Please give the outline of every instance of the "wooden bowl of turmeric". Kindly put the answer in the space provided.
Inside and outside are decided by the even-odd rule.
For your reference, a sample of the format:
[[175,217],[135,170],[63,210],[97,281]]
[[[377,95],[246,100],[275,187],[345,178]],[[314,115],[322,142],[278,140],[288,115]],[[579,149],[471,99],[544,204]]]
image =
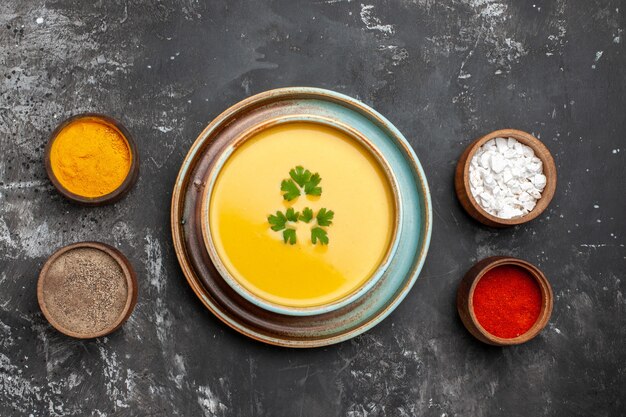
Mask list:
[[68,199],[79,204],[90,206],[99,206],[117,201],[129,191],[137,180],[139,169],[139,160],[136,146],[130,134],[122,124],[108,116],[92,113],[86,113],[73,116],[65,120],[52,132],[45,151],[45,164],[48,177],[58,192]]

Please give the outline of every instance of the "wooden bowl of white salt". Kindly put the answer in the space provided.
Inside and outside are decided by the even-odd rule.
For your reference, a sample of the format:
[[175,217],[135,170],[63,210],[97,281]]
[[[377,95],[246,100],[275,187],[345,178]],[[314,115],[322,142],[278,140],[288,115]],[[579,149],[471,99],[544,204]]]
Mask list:
[[487,226],[496,227],[508,227],[525,223],[538,217],[547,207],[554,196],[557,180],[556,166],[549,150],[542,142],[529,133],[514,129],[502,129],[490,133],[475,140],[465,149],[458,162],[455,174],[455,187],[457,196],[461,204],[470,216]]

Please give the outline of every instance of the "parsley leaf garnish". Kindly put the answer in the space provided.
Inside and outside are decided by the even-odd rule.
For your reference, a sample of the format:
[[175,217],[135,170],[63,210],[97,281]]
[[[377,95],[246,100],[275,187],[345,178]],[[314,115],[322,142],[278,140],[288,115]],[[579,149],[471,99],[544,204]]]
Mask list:
[[271,226],[271,229],[275,231],[279,231],[284,229],[287,221],[288,220],[286,216],[280,211],[277,211],[275,215],[269,215],[268,217],[268,221]]
[[308,223],[312,220],[313,216],[313,211],[311,208],[307,207],[303,209],[303,210],[299,217],[299,220],[301,220],[306,223]]
[[328,235],[327,237],[327,232],[323,229],[319,227],[316,227],[311,230],[311,240],[313,244],[317,244],[318,240],[319,241],[321,245],[327,245],[329,242]]
[[299,212],[297,212],[291,207],[287,209],[285,217],[286,217],[288,221],[295,222],[297,222],[299,217]]
[[320,209],[316,216],[317,222],[319,226],[329,226],[332,224],[332,220],[334,217],[334,213],[332,210],[328,210],[325,208],[321,208],[323,209]]
[[305,169],[301,166],[297,166],[290,170],[289,173],[290,179],[283,180],[281,184],[281,189],[284,193],[283,196],[285,200],[290,201],[298,197],[302,194],[301,189],[307,195],[316,196],[320,196],[322,192],[322,189],[319,185],[321,181],[321,176],[317,173],[313,174],[307,169]]
[[278,210],[275,215],[268,215],[268,221],[272,230],[277,231],[284,231],[282,232],[284,242],[293,245],[296,243],[296,230],[291,228],[287,227],[287,222],[297,222],[299,217],[299,212],[297,212],[292,208],[290,208],[284,213]]
[[283,180],[281,184],[281,189],[284,193],[283,196],[285,200],[289,201],[293,200],[301,195],[300,190],[293,180]]
[[293,245],[296,243],[296,233],[295,229],[285,229],[283,232],[283,236],[284,242]]
[[[314,217],[316,222],[311,225],[311,242],[314,244],[327,245],[329,240],[326,228],[333,224],[334,212],[325,208],[321,208],[315,215],[313,210],[309,207],[304,208],[301,212],[296,211],[293,207],[289,207],[285,212],[277,211],[276,214],[270,214],[267,219],[272,230],[277,232],[282,231],[282,236],[285,243],[292,245],[296,244],[297,238],[295,224],[301,221],[305,223],[311,223]],[[321,178],[318,173],[313,173],[301,166],[297,166],[289,171],[289,178],[284,179],[281,183],[281,189],[284,200],[289,201],[296,199],[303,194],[314,196],[321,196],[323,190],[320,186]]]
[[322,192],[322,188],[318,186],[321,181],[321,178],[318,173],[314,173],[305,184],[304,187],[305,194],[310,195],[316,196],[320,196]]
[[301,166],[296,166],[295,168],[290,170],[289,175],[300,187],[304,187],[306,183],[310,180],[312,174],[308,169],[306,170]]

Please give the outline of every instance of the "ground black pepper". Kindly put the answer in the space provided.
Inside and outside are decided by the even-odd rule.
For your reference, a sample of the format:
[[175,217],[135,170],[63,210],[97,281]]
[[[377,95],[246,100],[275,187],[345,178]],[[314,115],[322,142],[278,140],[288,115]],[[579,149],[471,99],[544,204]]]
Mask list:
[[108,254],[98,249],[92,248],[76,248],[63,254],[50,266],[43,290],[44,301],[51,317],[62,327],[79,334],[91,334],[99,332],[118,321],[123,311],[127,300],[128,288],[124,272],[118,263]]

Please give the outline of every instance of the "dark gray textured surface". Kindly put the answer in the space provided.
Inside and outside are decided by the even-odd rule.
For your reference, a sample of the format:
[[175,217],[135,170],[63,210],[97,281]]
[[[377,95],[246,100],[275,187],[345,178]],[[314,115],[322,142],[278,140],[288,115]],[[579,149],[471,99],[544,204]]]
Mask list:
[[[97,2],[4,0],[0,9],[0,416],[21,415],[131,416],[140,415],[273,416],[577,416],[617,416],[626,414],[626,312],[624,300],[626,260],[626,194],[624,1],[569,0],[528,2],[511,0],[313,1],[200,2],[196,1],[103,1]],[[169,199],[179,164],[199,131],[222,110],[245,97],[270,88],[296,85],[321,86],[359,98],[386,115],[408,138],[425,167],[433,194],[434,230],[430,252],[421,277],[403,304],[377,328],[351,341],[327,348],[304,351],[268,347],[232,332],[205,310],[184,281],[173,251],[169,230]],[[553,152],[559,172],[558,191],[547,213],[529,225],[501,231],[489,230],[467,218],[455,199],[452,183],[454,164],[467,142],[491,129],[513,127],[536,133]],[[35,287],[38,271],[48,254],[63,244],[92,239],[114,244],[129,256],[139,275],[140,299],[131,320],[113,336],[94,341],[73,341],[52,330],[38,310]],[[47,135],[62,118],[84,111],[104,112],[122,120],[136,137],[142,160],[140,181],[128,197],[114,206],[88,209],[65,203],[46,181],[42,158]],[[478,344],[462,327],[453,305],[459,278],[475,260],[494,254],[516,255],[537,264],[551,280],[556,297],[551,323],[537,339],[523,346],[501,349]]]

